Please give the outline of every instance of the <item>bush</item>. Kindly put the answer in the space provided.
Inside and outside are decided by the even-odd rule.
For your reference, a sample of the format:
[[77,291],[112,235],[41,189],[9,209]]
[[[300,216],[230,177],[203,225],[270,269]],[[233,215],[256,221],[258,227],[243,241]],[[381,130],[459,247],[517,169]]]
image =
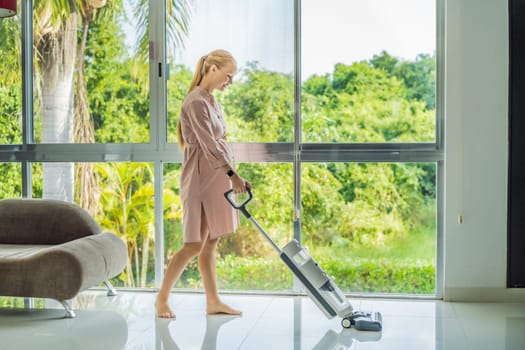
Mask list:
[[[435,268],[432,261],[391,259],[348,259],[343,261],[333,258],[324,258],[317,261],[328,275],[332,276],[340,288],[346,292],[404,293],[411,294],[433,294],[435,290]],[[291,289],[293,280],[292,275],[280,259],[236,257],[230,255],[218,260],[217,267],[217,272],[219,287],[223,289],[264,290],[282,290]]]
[[247,257],[240,257],[229,255],[217,261],[217,272],[219,287],[225,289],[256,290],[282,290],[291,289],[293,284],[293,279],[291,274],[283,263],[277,258],[259,257],[255,258]]
[[364,259],[350,259],[343,261],[325,258],[318,261],[328,275],[332,276],[340,288],[345,291],[357,292],[395,293],[418,294],[431,294],[435,293],[435,267],[431,262],[409,259],[404,260],[398,259],[376,259],[372,260]]

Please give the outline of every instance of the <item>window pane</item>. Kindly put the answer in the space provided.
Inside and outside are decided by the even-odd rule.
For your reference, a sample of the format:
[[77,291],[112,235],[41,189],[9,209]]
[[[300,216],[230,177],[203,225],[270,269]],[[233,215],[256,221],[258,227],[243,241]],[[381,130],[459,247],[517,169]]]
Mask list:
[[[263,237],[241,213],[241,225],[235,233],[221,239],[218,249],[217,268],[217,281],[219,289],[250,290],[290,290],[292,286],[292,276],[273,249]],[[291,164],[270,163],[238,164],[238,172],[252,184],[254,199],[246,206],[255,219],[276,242],[281,247],[293,237],[293,176]],[[182,207],[179,195],[180,164],[166,164],[164,168],[164,201],[165,213],[171,213],[165,216],[165,259],[166,263],[182,245]],[[202,288],[202,283],[196,259],[189,264],[174,288]]]
[[68,179],[75,192],[73,202],[87,210],[97,220],[103,231],[113,232],[127,242],[129,260],[126,268],[123,273],[111,280],[115,286],[120,286],[142,288],[154,288],[154,172],[152,163],[139,163],[119,162],[116,163],[33,163],[33,197],[38,198],[53,198],[64,199],[53,191],[61,191],[63,188],[55,188],[53,182],[48,181],[47,172],[50,168],[56,172],[51,172],[52,176],[58,172],[69,175],[69,168],[74,168],[74,177]]
[[21,163],[0,163],[0,177],[2,180],[2,186],[0,186],[0,199],[14,198],[18,198],[22,196],[22,178]]
[[139,18],[133,16],[141,2],[123,1],[122,7],[104,3],[101,8],[86,12],[65,8],[62,3],[35,2],[33,21],[35,49],[34,103],[35,107],[35,138],[37,142],[48,143],[136,143],[149,142],[149,102],[147,16],[147,7],[141,7],[140,13],[147,21],[138,25]]
[[436,5],[434,0],[395,0],[346,1],[332,0],[325,1],[303,0],[302,5],[302,54],[301,58],[303,138],[304,142],[435,142]]
[[234,84],[221,93],[215,94],[222,105],[228,125],[228,140],[235,142],[293,142],[293,71],[294,63],[293,40],[293,0],[198,0],[193,1],[190,14],[186,17],[189,23],[188,31],[183,36],[183,44],[170,43],[168,58],[172,66],[171,77],[168,83],[168,142],[176,142],[176,123],[179,116],[181,103],[188,90],[198,59],[214,49],[227,49],[236,58],[239,72],[234,78]]
[[303,244],[310,247],[312,254],[329,275],[334,276],[337,284],[345,291],[354,292],[435,294],[436,248],[436,165],[432,163],[310,163],[302,166]]
[[21,20],[18,15],[10,18],[4,18],[0,20],[0,78],[0,113],[0,144],[21,144],[22,142],[22,71],[21,66],[22,62],[21,47]]

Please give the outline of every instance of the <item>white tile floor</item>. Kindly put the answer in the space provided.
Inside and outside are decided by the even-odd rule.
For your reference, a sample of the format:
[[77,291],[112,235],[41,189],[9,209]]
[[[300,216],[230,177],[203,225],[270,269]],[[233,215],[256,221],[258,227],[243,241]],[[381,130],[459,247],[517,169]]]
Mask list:
[[73,319],[63,319],[64,311],[55,302],[49,302],[49,308],[29,311],[18,309],[0,309],[0,350],[48,349],[59,350],[103,350],[136,349],[175,350],[203,349],[290,350],[310,349],[321,350],[361,350],[366,349],[397,350],[426,349],[467,350],[525,350],[525,304],[495,303],[452,303],[430,300],[350,299],[354,308],[364,311],[380,311],[383,317],[383,331],[379,333],[358,331],[341,327],[339,318],[327,319],[310,299],[303,297],[224,295],[223,299],[233,306],[243,310],[243,317],[217,316],[205,316],[204,296],[200,294],[173,294],[171,300],[178,317],[173,321],[155,319],[153,306],[155,294],[148,292],[120,292],[116,297],[107,297],[103,291],[87,291],[72,301],[77,317]]

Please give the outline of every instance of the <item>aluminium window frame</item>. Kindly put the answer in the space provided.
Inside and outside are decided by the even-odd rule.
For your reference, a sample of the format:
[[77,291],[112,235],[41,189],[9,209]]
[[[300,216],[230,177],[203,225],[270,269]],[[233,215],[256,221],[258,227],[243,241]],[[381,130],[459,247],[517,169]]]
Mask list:
[[[167,86],[168,72],[166,52],[165,1],[149,0],[150,20],[150,67],[149,71],[150,87],[150,142],[137,144],[35,144],[33,134],[33,93],[32,0],[22,0],[22,24],[23,108],[22,113],[23,145],[0,145],[0,162],[22,162],[23,197],[32,197],[31,162],[149,162],[154,164],[155,214],[155,287],[160,287],[164,273],[164,234],[162,205],[163,177],[163,163],[182,162],[182,154],[176,144],[167,142]],[[301,0],[294,0],[294,141],[286,143],[231,143],[237,162],[284,162],[293,164],[294,188],[294,238],[301,240],[301,164],[307,162],[431,162],[436,164],[436,207],[436,237],[437,241],[436,264],[436,291],[434,297],[442,300],[444,261],[443,227],[444,213],[444,107],[444,83],[445,29],[444,22],[445,0],[436,0],[436,141],[429,143],[302,143],[301,136]],[[294,282],[294,292],[298,292],[299,286]]]

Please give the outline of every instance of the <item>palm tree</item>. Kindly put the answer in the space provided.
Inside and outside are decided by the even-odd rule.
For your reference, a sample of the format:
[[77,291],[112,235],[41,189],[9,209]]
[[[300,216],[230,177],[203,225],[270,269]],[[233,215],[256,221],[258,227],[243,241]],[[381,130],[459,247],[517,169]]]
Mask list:
[[[153,170],[150,164],[134,163],[102,163],[96,165],[96,170],[102,180],[101,202],[104,206],[104,214],[97,218],[103,228],[108,228],[115,232],[127,242],[128,250],[128,263],[125,271],[121,277],[124,281],[125,285],[129,287],[147,287],[148,268],[151,263],[150,252],[154,238],[154,195]],[[171,189],[165,189],[163,196],[163,211],[165,219],[181,219],[182,214],[180,198]]]

